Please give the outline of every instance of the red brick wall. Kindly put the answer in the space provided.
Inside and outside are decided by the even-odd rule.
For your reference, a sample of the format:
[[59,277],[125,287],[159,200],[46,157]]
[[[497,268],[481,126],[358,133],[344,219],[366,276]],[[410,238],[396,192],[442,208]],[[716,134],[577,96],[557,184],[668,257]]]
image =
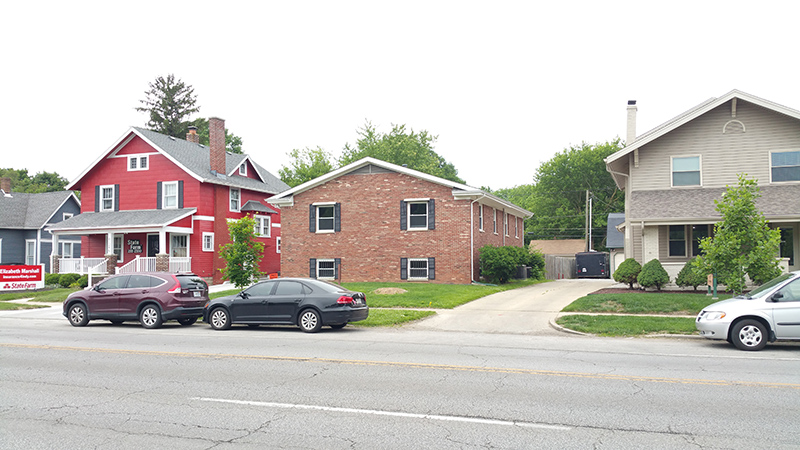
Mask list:
[[[400,282],[400,258],[436,258],[435,283],[470,283],[470,200],[453,200],[452,189],[417,178],[397,173],[382,174],[347,174],[294,197],[294,206],[281,208],[282,232],[281,275],[309,277],[309,258],[326,259],[341,258],[340,281],[369,281]],[[435,230],[415,231],[400,231],[400,202],[405,199],[415,199],[435,198]],[[309,233],[309,205],[316,202],[337,202],[341,204],[341,233]]]
[[[474,243],[473,255],[475,262],[473,275],[475,280],[480,280],[479,261],[479,255],[480,248],[487,245],[498,246],[516,246],[520,247],[524,246],[524,228],[523,219],[511,214],[508,215],[508,236],[504,235],[504,230],[503,221],[504,211],[500,209],[494,209],[487,205],[483,205],[483,211],[484,223],[483,230],[479,229],[479,205],[475,204],[473,211],[474,227],[475,238]],[[492,218],[495,213],[497,220],[497,233],[494,232]],[[515,221],[519,222],[517,230],[514,227]]]

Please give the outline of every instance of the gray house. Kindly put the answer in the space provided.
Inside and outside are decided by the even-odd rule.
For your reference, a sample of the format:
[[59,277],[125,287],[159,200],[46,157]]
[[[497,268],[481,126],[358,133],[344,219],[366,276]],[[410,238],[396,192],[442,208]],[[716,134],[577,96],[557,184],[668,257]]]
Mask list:
[[737,185],[740,172],[757,179],[762,196],[756,204],[773,226],[781,229],[782,241],[780,252],[786,270],[799,270],[800,266],[795,257],[800,249],[798,239],[800,231],[800,111],[740,91],[734,90],[718,98],[712,98],[643,134],[636,136],[636,101],[628,103],[628,121],[627,146],[605,159],[606,166],[619,188],[626,190],[624,223],[616,228],[624,231],[624,254],[626,258],[633,258],[642,263],[658,258],[673,279],[687,260],[699,254],[699,240],[713,233],[713,224],[720,220],[713,201],[720,199],[727,186]]
[[[72,191],[63,191],[34,194],[11,192],[8,184],[4,179],[3,187],[0,191],[0,264],[19,264],[36,265],[44,263],[46,272],[50,271],[51,234],[44,230],[45,226],[63,221],[80,213],[80,202]],[[72,238],[59,241],[61,255],[79,258],[81,244],[80,235]]]

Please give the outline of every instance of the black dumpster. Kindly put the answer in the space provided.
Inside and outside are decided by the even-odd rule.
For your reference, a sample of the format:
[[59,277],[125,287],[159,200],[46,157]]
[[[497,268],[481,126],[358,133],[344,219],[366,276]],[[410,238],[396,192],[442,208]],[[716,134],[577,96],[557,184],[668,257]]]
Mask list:
[[576,274],[577,278],[609,278],[609,254],[605,252],[582,252],[575,255],[576,263]]

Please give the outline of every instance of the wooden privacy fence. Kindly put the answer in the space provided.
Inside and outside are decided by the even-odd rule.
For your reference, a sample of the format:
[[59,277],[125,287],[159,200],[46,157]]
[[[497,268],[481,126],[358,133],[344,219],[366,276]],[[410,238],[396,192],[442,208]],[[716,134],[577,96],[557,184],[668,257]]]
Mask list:
[[574,256],[569,256],[565,257],[563,256],[545,255],[545,278],[554,280],[561,279],[570,279],[575,278],[576,268],[576,261]]

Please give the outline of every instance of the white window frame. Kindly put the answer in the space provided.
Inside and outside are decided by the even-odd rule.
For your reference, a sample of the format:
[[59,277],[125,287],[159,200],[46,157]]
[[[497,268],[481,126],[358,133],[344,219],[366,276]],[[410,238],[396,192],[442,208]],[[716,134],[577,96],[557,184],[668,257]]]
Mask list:
[[247,164],[245,160],[239,167],[238,170],[239,175],[243,176],[247,176]]
[[482,232],[484,231],[484,221],[483,210],[483,206],[482,204],[478,204],[479,208],[478,213],[479,211],[478,217],[479,215],[479,231]]
[[[412,200],[406,200],[407,216],[407,230],[428,230],[429,214],[430,214],[429,207],[429,199],[414,199]],[[412,215],[411,211],[413,205],[425,205],[424,224],[421,226],[412,226]],[[420,217],[423,215],[417,214],[413,217]]]
[[[334,280],[336,274],[335,259],[316,259],[316,275],[317,279],[330,280]],[[322,276],[321,274],[323,270],[326,271],[332,271],[331,276]],[[321,263],[331,264],[333,268],[321,268]]]
[[73,213],[63,212],[62,215],[62,221],[66,220],[73,217],[74,215]]
[[786,167],[798,167],[793,165],[791,166],[773,166],[773,154],[790,153],[800,153],[800,150],[787,150],[783,151],[770,151],[769,154],[770,179],[770,183],[797,183],[800,179],[796,180],[792,180],[774,181],[773,178],[773,169],[777,168]]
[[213,252],[214,248],[214,232],[202,232],[202,252]]
[[129,155],[127,159],[128,163],[127,168],[128,171],[144,171],[149,170],[149,155]]
[[[162,182],[162,209],[178,209],[179,205],[179,181],[170,181],[168,182]],[[167,196],[167,186],[174,186],[174,194]],[[174,205],[168,205],[167,198],[174,198]]]
[[[682,156],[670,156],[670,183],[671,187],[684,188],[701,187],[703,186],[702,173],[702,155],[684,155]],[[698,162],[698,167],[697,171],[699,176],[698,184],[686,185],[674,185],[674,173],[686,173],[695,172],[695,170],[687,171],[675,171],[674,167],[674,163],[676,159],[688,159],[691,158],[697,158]]]
[[515,216],[514,215],[515,227],[515,238],[519,238],[519,218]]
[[[189,251],[190,244],[189,235],[185,234],[172,233],[170,236],[170,257],[189,257],[190,254]],[[185,239],[185,247],[175,245],[177,239],[181,238]],[[182,249],[185,248],[185,255],[181,256],[175,254],[175,249]]]
[[271,237],[271,221],[270,216],[258,215],[253,216],[256,222],[254,232],[257,237],[264,237],[266,238]]
[[[119,263],[123,262],[125,252],[124,251],[124,236],[120,234],[114,234],[112,246],[113,248],[114,254],[116,254],[118,259],[117,262]],[[116,244],[119,243],[119,245]]]
[[[60,242],[61,246],[61,253],[62,257],[66,257],[73,258],[74,242],[68,241],[67,241],[62,241]],[[69,252],[65,251],[68,246],[69,248]]]
[[26,239],[25,242],[25,265],[35,265],[37,261],[36,254],[36,240]]
[[[99,190],[100,198],[95,200],[100,202],[99,205],[99,212],[115,211],[115,185],[100,185]],[[110,199],[106,199],[104,196],[106,189],[109,189],[111,193]],[[106,208],[105,205],[106,200],[110,201],[110,208]]]
[[[334,233],[336,228],[336,219],[335,214],[336,208],[335,203],[329,203],[327,204],[321,204],[315,205],[316,211],[315,217],[316,225],[316,233]],[[330,208],[332,215],[329,217],[322,218],[321,213],[321,208]],[[322,229],[320,220],[330,220],[330,228]]]
[[[241,189],[237,188],[229,187],[229,210],[232,212],[241,212]],[[234,191],[236,194],[236,198],[234,199]],[[234,200],[237,203],[234,208]]]
[[509,230],[508,217],[508,213],[506,212],[504,212],[504,235],[507,237],[509,237]]
[[496,208],[492,208],[493,210],[493,232],[496,236],[498,234],[497,227],[497,212]]
[[276,237],[276,253],[281,253],[281,237],[279,236],[280,237]]
[[[408,274],[407,276],[409,280],[428,280],[429,274],[428,258],[408,258]],[[423,270],[421,267],[411,267],[416,263],[424,263],[424,272],[424,276],[413,276],[412,274],[414,270],[418,271]]]

